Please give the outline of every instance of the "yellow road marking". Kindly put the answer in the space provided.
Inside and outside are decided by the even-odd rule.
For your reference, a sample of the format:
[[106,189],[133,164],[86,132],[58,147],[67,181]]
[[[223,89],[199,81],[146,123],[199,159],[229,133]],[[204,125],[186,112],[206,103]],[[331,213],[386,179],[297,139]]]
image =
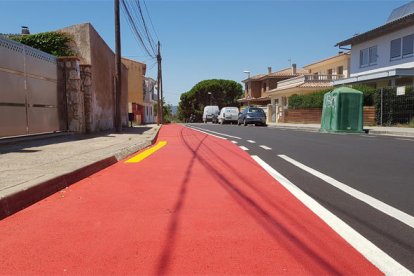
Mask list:
[[157,151],[158,150],[165,146],[167,143],[167,141],[160,141],[154,146],[146,150],[131,158],[124,162],[127,163],[137,163],[141,161]]

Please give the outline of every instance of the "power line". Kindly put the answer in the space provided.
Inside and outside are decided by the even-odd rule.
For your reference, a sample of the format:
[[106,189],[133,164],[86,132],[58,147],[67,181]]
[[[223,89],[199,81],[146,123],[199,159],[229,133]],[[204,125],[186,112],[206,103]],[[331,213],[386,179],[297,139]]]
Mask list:
[[157,33],[152,22],[152,20],[146,4],[146,0],[143,0],[144,4],[148,17],[150,21],[150,23],[152,27],[152,29],[158,41],[159,39]]
[[[127,18],[127,21],[137,41],[141,46],[143,49],[150,57],[155,58],[156,54],[155,53],[155,48],[152,43],[150,37],[149,33],[147,29],[144,29],[144,32],[147,33],[147,38],[145,41],[142,34],[142,32],[139,27],[139,26],[143,26],[137,21],[141,21],[138,18],[137,8],[138,6],[133,7],[135,6],[133,4],[137,5],[138,2],[134,2],[125,0],[121,0],[121,6],[123,11]],[[132,2],[131,6],[128,2]],[[152,50],[152,54],[150,50],[150,48]],[[141,19],[144,20],[143,16]],[[146,26],[146,24],[143,25]],[[149,47],[147,45],[148,43]]]

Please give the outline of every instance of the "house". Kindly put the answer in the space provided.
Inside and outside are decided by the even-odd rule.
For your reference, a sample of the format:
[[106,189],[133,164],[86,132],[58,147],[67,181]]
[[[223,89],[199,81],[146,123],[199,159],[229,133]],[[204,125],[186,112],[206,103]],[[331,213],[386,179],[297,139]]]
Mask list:
[[278,82],[284,80],[294,77],[298,76],[306,72],[303,68],[296,68],[296,64],[292,64],[291,68],[284,69],[279,71],[273,72],[271,67],[268,67],[268,74],[261,74],[250,77],[242,81],[245,85],[245,93],[244,97],[238,100],[242,105],[246,105],[267,106],[270,102],[269,92],[277,87]]
[[340,48],[351,46],[351,60],[350,75],[348,78],[333,81],[333,85],[365,84],[376,88],[412,85],[414,84],[414,1],[394,9],[391,13],[386,23],[376,28],[337,43]]
[[156,121],[154,106],[157,104],[157,94],[155,93],[156,81],[153,79],[145,76],[144,81],[144,123],[155,123]]
[[350,56],[348,52],[339,52],[338,55],[304,66],[300,74],[291,78],[277,82],[277,86],[269,91],[268,92],[268,96],[271,101],[270,110],[268,110],[268,122],[278,122],[282,121],[285,111],[288,107],[289,97],[295,94],[301,95],[304,94],[308,94],[333,87],[332,81],[344,78],[344,77],[348,76]]
[[[90,95],[88,98],[90,102],[85,109],[87,119],[86,126],[86,132],[92,132],[113,129],[115,126],[115,89],[114,85],[115,81],[115,55],[111,49],[105,42],[90,23],[85,23],[66,27],[57,31],[69,34],[73,40],[70,46],[75,52],[81,66],[85,65],[90,66]],[[122,79],[121,80],[122,86],[120,107],[121,111],[122,125],[127,126],[128,122],[128,69],[123,64],[121,70]]]
[[134,114],[134,121],[138,124],[144,123],[144,82],[146,71],[146,64],[126,58],[122,58],[122,63],[127,67],[128,71],[128,112]]

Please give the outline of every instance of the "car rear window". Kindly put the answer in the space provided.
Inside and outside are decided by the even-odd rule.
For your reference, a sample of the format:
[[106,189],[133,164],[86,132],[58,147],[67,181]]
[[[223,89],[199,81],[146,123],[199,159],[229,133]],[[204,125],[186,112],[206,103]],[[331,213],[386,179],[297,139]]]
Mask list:
[[264,111],[260,108],[250,108],[248,112],[251,113],[264,113]]

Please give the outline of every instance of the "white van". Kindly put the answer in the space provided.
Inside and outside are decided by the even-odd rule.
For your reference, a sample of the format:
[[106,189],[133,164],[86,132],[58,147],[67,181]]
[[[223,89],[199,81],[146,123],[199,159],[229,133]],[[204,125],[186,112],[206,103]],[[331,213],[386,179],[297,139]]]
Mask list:
[[213,122],[214,117],[216,117],[218,115],[219,111],[219,107],[217,106],[205,106],[203,113],[203,122],[206,123],[209,121],[211,121]]
[[218,116],[218,122],[221,124],[228,123],[226,122],[233,123],[237,123],[238,120],[239,110],[237,107],[223,107],[221,110],[219,115]]

